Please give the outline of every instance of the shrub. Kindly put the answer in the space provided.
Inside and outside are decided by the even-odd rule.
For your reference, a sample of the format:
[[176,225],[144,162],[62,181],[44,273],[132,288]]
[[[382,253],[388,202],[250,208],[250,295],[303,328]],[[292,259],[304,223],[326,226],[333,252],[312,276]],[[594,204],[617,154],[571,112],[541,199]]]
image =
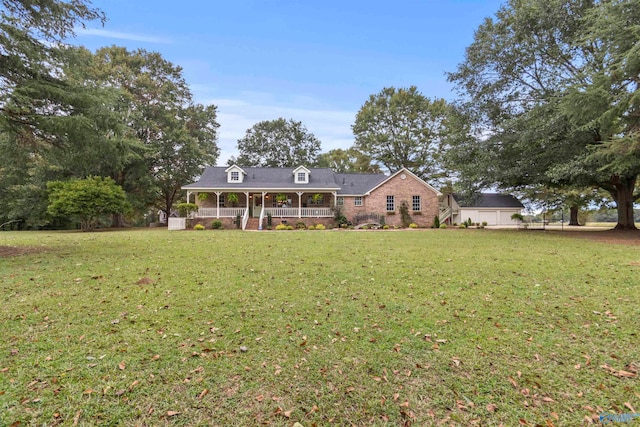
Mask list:
[[317,228],[313,225],[310,225],[306,228],[309,230],[314,230]]
[[272,225],[272,217],[271,213],[268,213],[267,216],[267,226],[269,229]]
[[287,228],[285,229],[290,230],[294,230],[294,227],[290,225],[289,225],[285,227]]
[[443,223],[441,224],[440,224],[439,228],[442,229],[446,229],[447,227],[447,225]]
[[439,228],[440,226],[440,220],[438,215],[437,214],[434,218],[434,222],[433,224],[434,228]]
[[415,223],[410,223],[409,226],[409,228],[418,228],[418,225]]
[[287,225],[283,224],[278,224],[275,228],[275,230],[288,230]]
[[406,228],[407,227],[409,227],[412,222],[411,216],[409,214],[409,209],[408,204],[404,201],[403,201],[400,206],[400,210],[402,226]]
[[[335,227],[331,224],[328,224],[326,228],[330,230],[331,230]],[[320,223],[319,225],[321,225]]]
[[485,221],[483,221],[482,224],[483,227],[485,227],[489,224]]
[[192,228],[195,230],[205,230],[205,226],[201,224],[197,224]]
[[511,219],[515,221],[523,222],[524,220],[524,218],[522,214],[518,213],[515,213],[511,215]]
[[198,206],[194,203],[181,203],[177,205],[177,208],[181,217],[187,217],[190,213],[198,210]]
[[389,225],[385,224],[385,226],[384,224],[382,228],[385,230],[388,230],[390,228]]
[[316,230],[325,230],[325,226],[322,224],[317,224],[315,227]]
[[219,220],[214,220],[211,225],[211,228],[214,229],[221,229],[222,227],[222,222]]
[[298,221],[295,226],[296,229],[305,229],[307,228],[306,224],[302,221]]
[[468,228],[468,227],[467,223],[462,223],[459,227],[459,229],[464,229]]

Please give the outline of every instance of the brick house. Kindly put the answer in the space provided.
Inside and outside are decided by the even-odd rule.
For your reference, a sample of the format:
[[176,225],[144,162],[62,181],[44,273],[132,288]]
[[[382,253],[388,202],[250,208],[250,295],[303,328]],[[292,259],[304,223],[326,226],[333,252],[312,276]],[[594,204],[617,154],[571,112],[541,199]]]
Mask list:
[[382,174],[337,173],[327,168],[308,168],[301,166],[294,168],[283,168],[241,167],[234,165],[229,167],[207,167],[198,181],[181,187],[187,191],[187,200],[196,202],[198,209],[194,215],[196,221],[208,226],[215,218],[230,224],[237,218],[241,218],[243,229],[262,229],[269,214],[275,223],[284,222],[291,223],[304,222],[308,224],[333,224],[336,209],[340,210],[351,223],[374,222],[372,218],[382,218],[386,224],[399,226],[402,222],[400,211],[404,204],[412,221],[422,227],[430,227],[440,211],[440,192],[405,168],[389,176]]

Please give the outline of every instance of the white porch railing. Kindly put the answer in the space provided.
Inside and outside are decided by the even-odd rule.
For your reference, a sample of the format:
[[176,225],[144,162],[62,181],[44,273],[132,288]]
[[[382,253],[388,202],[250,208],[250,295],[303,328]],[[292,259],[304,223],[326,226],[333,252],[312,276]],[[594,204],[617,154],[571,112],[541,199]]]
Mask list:
[[299,216],[304,218],[307,217],[332,217],[333,213],[332,209],[328,207],[300,208],[295,207],[291,208],[265,208],[264,211],[265,214],[271,214],[272,217],[293,217],[297,218]]
[[[247,208],[239,207],[237,208],[220,208],[219,211],[220,212],[219,217],[235,217],[239,215],[243,216]],[[213,217],[213,218],[217,217],[217,208],[199,208],[196,213],[196,217],[204,218],[205,217]]]
[[248,222],[249,216],[249,209],[246,209],[244,213],[244,215],[242,221],[242,230],[245,230]]

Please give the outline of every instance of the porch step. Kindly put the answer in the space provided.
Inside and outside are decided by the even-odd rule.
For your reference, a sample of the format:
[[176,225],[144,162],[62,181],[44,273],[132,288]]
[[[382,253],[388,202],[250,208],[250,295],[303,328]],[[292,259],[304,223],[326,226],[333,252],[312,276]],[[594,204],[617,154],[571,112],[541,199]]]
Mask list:
[[251,217],[253,218],[249,218],[246,226],[246,230],[258,230],[259,226],[259,218],[255,218]]

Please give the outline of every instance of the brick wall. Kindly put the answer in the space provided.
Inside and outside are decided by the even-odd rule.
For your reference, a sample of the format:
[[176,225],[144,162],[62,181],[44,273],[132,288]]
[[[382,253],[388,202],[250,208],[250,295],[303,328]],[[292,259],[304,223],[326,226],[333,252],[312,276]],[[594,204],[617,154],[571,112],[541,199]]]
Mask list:
[[[435,217],[439,212],[439,201],[436,193],[410,174],[405,174],[405,179],[401,178],[402,174],[398,174],[368,195],[363,197],[363,206],[359,207],[354,205],[354,197],[344,197],[343,211],[348,220],[352,221],[355,215],[370,213],[385,214],[385,222],[390,225],[401,225],[400,205],[403,201],[407,203],[412,221],[422,227],[430,227],[433,223]],[[386,214],[387,195],[393,195],[395,203],[395,214]],[[421,196],[421,209],[418,214],[412,210],[413,196]]]

